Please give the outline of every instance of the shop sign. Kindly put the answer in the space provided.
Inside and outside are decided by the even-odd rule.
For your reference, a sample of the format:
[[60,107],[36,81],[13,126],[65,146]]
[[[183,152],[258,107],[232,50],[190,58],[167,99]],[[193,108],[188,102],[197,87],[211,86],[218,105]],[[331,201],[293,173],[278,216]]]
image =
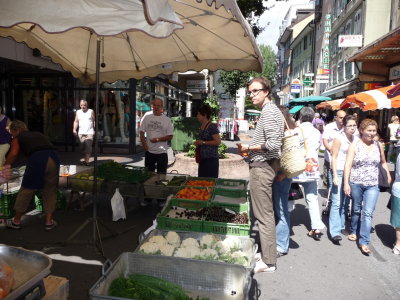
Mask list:
[[306,86],[305,85],[304,90],[309,90],[310,91],[314,90],[314,88],[309,86]]
[[324,31],[324,35],[322,43],[322,69],[324,73],[321,74],[329,74],[329,43],[331,28],[331,14],[326,14],[325,18]]
[[400,78],[400,65],[396,65],[398,66],[393,66],[395,67],[390,68],[389,73],[389,80],[392,80]]
[[311,86],[313,83],[312,78],[307,76],[307,77],[304,78],[303,82],[304,86]]
[[363,36],[361,35],[339,35],[338,40],[338,47],[362,47],[363,41],[362,42]]
[[291,87],[291,93],[300,93],[301,87],[301,85],[299,84],[292,84]]
[[383,87],[382,83],[364,83],[364,90],[370,90],[377,89]]

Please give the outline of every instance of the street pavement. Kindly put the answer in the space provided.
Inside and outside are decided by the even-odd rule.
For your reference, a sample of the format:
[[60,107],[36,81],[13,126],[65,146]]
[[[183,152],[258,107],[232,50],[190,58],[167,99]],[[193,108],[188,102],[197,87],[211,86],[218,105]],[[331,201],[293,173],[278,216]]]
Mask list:
[[[395,238],[395,230],[389,225],[390,211],[385,207],[389,198],[389,193],[381,193],[374,216],[375,233],[371,234],[371,246],[372,254],[368,257],[362,255],[354,242],[350,242],[344,237],[340,245],[334,245],[329,239],[325,228],[321,241],[317,242],[307,236],[310,227],[310,221],[304,199],[296,201],[295,208],[291,213],[292,227],[289,255],[278,258],[277,271],[271,274],[255,274],[251,291],[251,299],[400,299],[400,257],[392,254],[391,248]],[[60,224],[53,230],[45,233],[43,225],[44,219],[41,214],[26,216],[23,221],[24,228],[17,231],[0,226],[0,243],[44,252],[53,258],[52,275],[66,277],[70,282],[70,300],[88,299],[89,290],[101,275],[102,264],[107,260],[113,261],[124,252],[133,251],[138,244],[138,236],[150,226],[160,209],[155,203],[146,207],[141,207],[137,199],[130,198],[126,200],[128,209],[127,220],[113,223],[110,202],[111,195],[100,195],[97,200],[97,222],[93,222],[93,204],[82,209],[75,200],[68,209],[56,211],[54,217]],[[143,153],[128,155],[117,149],[112,153],[99,154],[99,161],[113,160],[139,166],[144,166]],[[78,164],[79,152],[60,152],[62,164]],[[228,145],[228,152],[236,153],[236,141],[222,141]],[[326,197],[326,189],[321,186],[319,191],[321,210]],[[249,136],[240,134],[241,142],[246,143],[250,142]],[[94,227],[97,223],[102,239],[94,234]],[[74,237],[70,237],[81,224],[84,228]],[[101,253],[98,240],[101,240],[104,256]],[[85,200],[90,201],[94,198],[87,194]],[[169,153],[170,162],[173,163],[173,154]],[[328,225],[327,219],[324,215],[323,222]],[[64,192],[69,197],[69,191]]]

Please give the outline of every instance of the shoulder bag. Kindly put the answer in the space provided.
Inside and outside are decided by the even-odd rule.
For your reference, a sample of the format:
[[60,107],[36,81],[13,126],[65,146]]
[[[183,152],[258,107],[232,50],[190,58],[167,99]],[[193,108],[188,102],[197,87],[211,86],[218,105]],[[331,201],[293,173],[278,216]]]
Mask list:
[[[380,162],[378,166],[379,173],[378,178],[378,185],[381,192],[386,191],[387,191],[390,189],[390,185],[388,182],[388,178],[386,170],[383,167],[380,160]],[[380,156],[381,159],[381,147],[379,141],[377,144],[379,150]]]

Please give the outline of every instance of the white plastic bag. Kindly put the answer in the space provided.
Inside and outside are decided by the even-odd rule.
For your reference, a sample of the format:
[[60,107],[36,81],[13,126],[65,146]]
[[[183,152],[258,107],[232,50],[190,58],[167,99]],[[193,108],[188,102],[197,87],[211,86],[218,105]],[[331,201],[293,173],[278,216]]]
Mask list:
[[121,194],[120,193],[118,188],[116,188],[115,192],[111,200],[111,204],[113,213],[113,217],[112,219],[113,221],[117,221],[120,219],[126,219],[126,214],[125,209],[124,200]]

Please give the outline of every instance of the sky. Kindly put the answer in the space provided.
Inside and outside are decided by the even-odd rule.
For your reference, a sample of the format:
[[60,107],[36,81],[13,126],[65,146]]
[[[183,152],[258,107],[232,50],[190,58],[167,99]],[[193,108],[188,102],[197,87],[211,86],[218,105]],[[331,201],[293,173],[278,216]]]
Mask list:
[[269,0],[264,2],[264,6],[265,6],[271,9],[265,11],[261,16],[259,22],[260,26],[265,27],[265,29],[257,38],[257,44],[261,44],[270,45],[276,53],[277,49],[276,43],[280,35],[279,27],[282,25],[282,21],[291,5],[309,3],[309,0],[286,0],[281,1]]

